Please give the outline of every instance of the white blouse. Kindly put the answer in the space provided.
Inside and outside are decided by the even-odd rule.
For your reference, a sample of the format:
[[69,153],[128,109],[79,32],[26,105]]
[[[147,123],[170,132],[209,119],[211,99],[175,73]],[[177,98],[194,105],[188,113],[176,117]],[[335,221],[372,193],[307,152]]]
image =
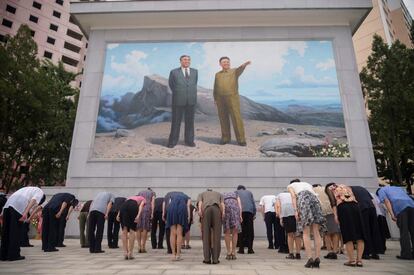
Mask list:
[[317,196],[317,195],[313,189],[312,185],[308,183],[304,182],[296,182],[289,184],[287,187],[288,189],[291,188],[293,189],[296,195],[300,193],[302,191],[308,191]]

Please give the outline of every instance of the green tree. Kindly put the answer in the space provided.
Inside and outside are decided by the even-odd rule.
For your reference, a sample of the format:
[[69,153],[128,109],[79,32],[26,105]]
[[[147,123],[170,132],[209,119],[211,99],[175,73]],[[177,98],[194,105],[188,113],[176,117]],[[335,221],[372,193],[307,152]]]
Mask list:
[[372,49],[372,54],[369,56],[367,64],[363,69],[360,75],[362,83],[363,92],[369,109],[369,123],[378,173],[380,177],[383,177],[388,180],[393,184],[403,185],[407,184],[410,186],[414,172],[414,107],[414,50],[407,47],[398,40],[389,47],[380,36],[376,35],[373,42]]
[[[65,71],[62,63],[55,65],[46,60],[40,61],[37,57],[37,47],[31,36],[30,30],[26,25],[22,25],[15,37],[9,37],[6,43],[0,46],[0,97],[0,165],[1,187],[7,190],[15,189],[27,184],[44,185],[52,185],[64,182],[69,154],[78,95],[78,90],[70,86],[70,82],[74,80],[75,74]],[[23,175],[21,166],[28,167]]]

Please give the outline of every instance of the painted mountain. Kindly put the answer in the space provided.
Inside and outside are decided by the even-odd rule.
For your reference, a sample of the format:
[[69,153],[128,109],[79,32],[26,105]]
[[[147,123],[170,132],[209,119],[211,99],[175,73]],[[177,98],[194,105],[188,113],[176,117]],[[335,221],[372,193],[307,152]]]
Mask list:
[[[119,129],[133,129],[148,124],[171,121],[171,110],[172,94],[169,88],[167,79],[158,75],[149,75],[144,77],[143,88],[136,93],[126,93],[120,98],[108,96],[102,97],[100,101],[99,112],[97,123],[97,133],[113,132]],[[325,106],[314,107],[292,104],[285,106],[281,108],[261,103],[256,102],[244,96],[240,96],[242,115],[244,119],[262,121],[278,122],[301,125],[305,124],[340,127],[344,127],[342,110],[337,108],[330,109]],[[196,111],[196,121],[207,121],[212,118],[217,116],[217,110],[213,98],[213,91],[199,86],[198,93]]]

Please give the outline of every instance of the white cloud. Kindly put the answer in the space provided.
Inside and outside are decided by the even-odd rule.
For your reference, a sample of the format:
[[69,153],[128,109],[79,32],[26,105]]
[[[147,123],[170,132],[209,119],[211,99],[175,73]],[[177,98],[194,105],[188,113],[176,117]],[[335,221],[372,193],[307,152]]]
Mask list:
[[107,74],[105,74],[103,78],[103,86],[105,90],[106,91],[111,90],[109,91],[121,90],[124,88],[129,88],[134,83],[129,79],[122,75],[114,77],[114,76]]
[[221,56],[227,56],[231,58],[232,67],[236,67],[249,60],[253,63],[246,69],[243,75],[243,79],[247,81],[250,79],[253,80],[268,79],[275,75],[281,73],[285,64],[287,63],[286,57],[290,50],[294,50],[301,56],[303,56],[307,47],[306,42],[300,41],[289,42],[287,41],[280,41],[276,42],[226,42],[218,43],[214,42],[210,43],[208,42],[203,44],[204,56],[204,62],[199,68],[202,72],[200,81],[200,85],[211,86],[215,73],[221,69],[218,61]]
[[299,66],[295,68],[293,77],[289,79],[284,80],[278,83],[276,87],[281,88],[303,88],[326,87],[336,87],[338,84],[336,79],[329,77],[323,77],[319,79],[314,76],[314,75],[306,73],[304,67]]
[[108,44],[107,47],[110,51],[111,50],[116,48],[120,45],[117,43],[110,43],[112,44]]
[[142,63],[141,60],[146,58],[148,56],[144,52],[136,50],[134,50],[125,55],[124,59],[124,63],[118,63],[114,60],[111,60],[111,68],[117,73],[125,75],[139,78],[143,78],[143,76],[148,75],[150,72],[148,65]]
[[316,64],[316,68],[322,71],[325,71],[332,68],[335,68],[335,63],[334,59],[329,59],[324,62],[320,62]]

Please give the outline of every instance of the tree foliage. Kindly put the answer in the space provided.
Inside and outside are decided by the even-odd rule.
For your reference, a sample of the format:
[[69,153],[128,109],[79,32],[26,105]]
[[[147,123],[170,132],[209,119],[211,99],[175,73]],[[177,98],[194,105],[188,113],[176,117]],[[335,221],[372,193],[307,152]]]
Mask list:
[[378,173],[380,177],[383,177],[388,180],[393,184],[403,185],[407,184],[410,186],[414,172],[414,58],[414,49],[408,48],[398,40],[389,47],[380,36],[375,35],[372,47],[372,53],[369,57],[366,67],[364,67],[360,75],[365,99],[366,99],[369,111],[369,123]]
[[41,185],[53,185],[64,182],[66,174],[78,95],[78,90],[70,86],[70,82],[74,80],[76,75],[70,72],[65,71],[63,64],[54,65],[49,60],[38,60],[37,55],[37,46],[31,36],[30,30],[26,25],[22,25],[15,37],[9,37],[6,43],[0,46],[0,95],[0,165],[1,187],[7,190],[15,189],[28,184]]

